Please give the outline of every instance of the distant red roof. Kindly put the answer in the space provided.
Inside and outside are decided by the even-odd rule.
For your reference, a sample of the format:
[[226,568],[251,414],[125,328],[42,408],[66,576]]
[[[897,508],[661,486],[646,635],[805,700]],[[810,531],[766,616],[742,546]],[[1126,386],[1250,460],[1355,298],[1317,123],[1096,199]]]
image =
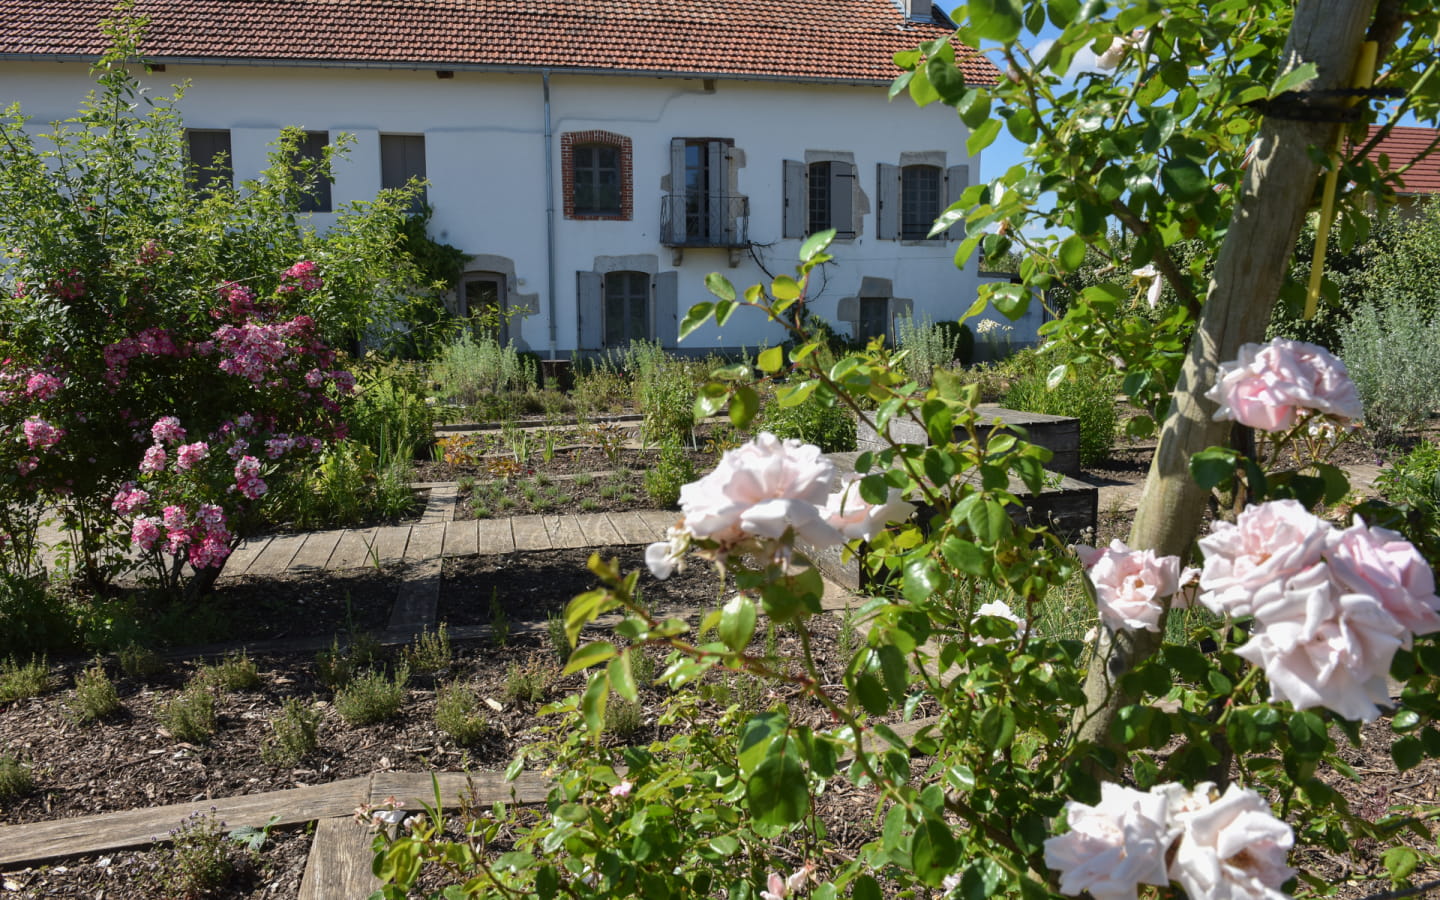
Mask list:
[[[136,0],[135,13],[150,20],[141,51],[152,61],[309,63],[443,67],[510,67],[646,72],[819,81],[889,82],[897,73],[890,56],[951,32],[953,26],[936,10],[928,21],[908,20],[893,0],[536,0]],[[0,0],[0,57],[95,57],[105,48],[97,24],[112,14],[113,0]],[[994,83],[999,73],[989,60],[958,47],[965,77],[977,83]]]
[[[1431,147],[1440,136],[1440,130],[1418,127],[1396,127],[1367,154],[1384,171],[1398,170],[1410,164],[1422,153]],[[1440,194],[1440,150],[1431,153],[1399,176],[1405,186],[1396,189],[1399,194]],[[1376,126],[1370,126],[1366,139],[1367,143],[1380,129]],[[1381,155],[1388,157],[1388,168],[1381,163]]]

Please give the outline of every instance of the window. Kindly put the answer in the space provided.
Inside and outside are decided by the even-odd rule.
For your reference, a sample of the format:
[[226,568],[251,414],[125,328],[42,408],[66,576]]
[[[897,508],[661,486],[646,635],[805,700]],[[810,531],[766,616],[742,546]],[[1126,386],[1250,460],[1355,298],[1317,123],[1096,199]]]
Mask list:
[[330,172],[324,163],[328,137],[328,131],[305,131],[296,146],[296,160],[302,167],[299,176],[303,180],[308,176],[314,176],[309,190],[300,193],[298,212],[331,212],[332,206]]
[[187,129],[186,134],[189,165],[189,177],[202,197],[209,194],[217,185],[233,186],[233,168],[231,156],[231,136],[228,130]]
[[650,276],[644,272],[621,271],[607,273],[604,277],[604,346],[609,347],[625,347],[633,340],[649,340],[651,336],[650,317]]
[[938,152],[902,154],[902,166],[881,163],[878,167],[878,187],[877,234],[878,239],[907,241],[956,240],[963,236],[964,227],[961,223],[932,238],[930,232],[937,218],[950,206],[958,202],[968,182],[968,166],[943,167],[944,153]]
[[470,319],[473,333],[477,336],[485,335],[494,338],[502,347],[510,342],[509,313],[506,278],[503,274],[492,272],[472,272],[462,276],[459,293],[461,306],[460,315]]
[[[387,189],[397,189],[405,187],[412,178],[423,181],[426,176],[425,140],[423,135],[381,134],[380,139],[381,163],[381,187]],[[414,198],[408,211],[415,215],[422,212],[428,198],[428,189],[422,187],[418,195]]]
[[671,192],[665,199],[662,211],[662,243],[671,246],[737,247],[746,244],[748,228],[748,198],[733,192],[731,185],[733,174],[730,167],[730,141],[722,139],[695,139],[675,138],[671,145]]
[[616,216],[620,211],[620,169],[618,149],[612,146],[592,144],[576,147],[574,151],[574,208],[577,215]]
[[830,154],[836,158],[818,160],[807,163],[791,160],[784,161],[784,195],[783,238],[801,238],[819,231],[834,228],[839,239],[852,239],[857,234],[854,219],[854,167],[852,154]]
[[633,213],[633,201],[631,171],[631,140],[625,136],[604,131],[564,132],[561,139],[565,217],[569,219],[607,219],[629,221]]
[[941,171],[938,167],[923,165],[904,166],[901,171],[901,240],[926,240],[941,211]]

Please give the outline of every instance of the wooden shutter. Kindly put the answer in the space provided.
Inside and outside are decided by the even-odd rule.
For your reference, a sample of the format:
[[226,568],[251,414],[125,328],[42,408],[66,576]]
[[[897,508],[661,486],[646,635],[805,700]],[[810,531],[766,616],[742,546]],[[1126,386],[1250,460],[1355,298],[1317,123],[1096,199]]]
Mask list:
[[671,158],[670,195],[665,199],[669,232],[661,237],[663,242],[683,244],[691,236],[686,233],[686,141],[682,138],[674,138],[671,142],[670,154]]
[[660,272],[652,278],[652,295],[654,299],[653,314],[654,320],[654,339],[665,348],[675,348],[678,344],[678,273],[674,271]]
[[838,239],[854,238],[856,234],[853,209],[853,198],[855,179],[855,167],[847,162],[835,161],[830,164],[830,186],[831,224],[836,230]]
[[595,272],[577,271],[576,309],[577,313],[579,350],[601,351],[603,345],[603,277]]
[[900,201],[901,169],[897,166],[879,162],[877,166],[877,238],[884,240],[898,240],[900,233]]
[[[969,165],[960,165],[949,167],[946,171],[946,195],[947,206],[956,204],[961,200],[961,196],[969,183]],[[950,227],[945,234],[947,240],[962,240],[965,236],[966,229],[963,220]]]
[[808,168],[805,163],[793,160],[783,160],[783,215],[782,238],[804,238],[808,223]]

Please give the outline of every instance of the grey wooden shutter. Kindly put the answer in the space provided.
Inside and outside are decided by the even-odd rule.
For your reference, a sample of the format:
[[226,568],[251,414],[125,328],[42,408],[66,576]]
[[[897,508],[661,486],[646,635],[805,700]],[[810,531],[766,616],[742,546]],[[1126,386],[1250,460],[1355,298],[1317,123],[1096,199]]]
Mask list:
[[603,348],[603,280],[601,275],[593,272],[577,271],[576,307],[577,311],[579,349],[597,351]]
[[663,242],[682,244],[691,236],[687,234],[686,221],[686,141],[682,138],[673,138],[671,144],[670,195],[663,199],[667,207],[662,215],[662,220],[669,223],[666,233],[662,238]]
[[808,168],[803,162],[792,160],[783,160],[783,215],[782,238],[804,238],[808,224],[807,191]]
[[652,278],[652,295],[654,299],[654,339],[666,348],[675,348],[678,344],[678,273],[674,271],[660,272]]
[[855,238],[856,230],[853,211],[853,198],[855,179],[855,167],[847,162],[835,161],[830,164],[830,185],[831,223],[837,232],[837,239]]
[[726,243],[733,243],[736,223],[729,206],[728,185],[728,157],[726,145],[719,141],[711,141],[706,144],[709,211],[708,240],[719,242],[723,238]]
[[884,240],[898,240],[900,232],[900,187],[901,169],[897,166],[879,162],[877,166],[877,238]]
[[[946,196],[947,206],[952,205],[959,202],[964,191],[969,183],[969,165],[960,165],[949,167],[946,171]],[[962,240],[965,236],[966,229],[963,220],[950,227],[945,234],[947,240]]]

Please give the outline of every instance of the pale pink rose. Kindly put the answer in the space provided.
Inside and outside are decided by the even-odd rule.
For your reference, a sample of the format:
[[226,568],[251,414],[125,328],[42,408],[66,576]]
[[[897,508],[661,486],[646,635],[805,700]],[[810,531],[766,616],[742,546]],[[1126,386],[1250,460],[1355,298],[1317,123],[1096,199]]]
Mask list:
[[1105,551],[1079,545],[1075,548],[1095,588],[1096,600],[1102,622],[1114,631],[1119,629],[1159,631],[1159,621],[1166,607],[1165,598],[1175,595],[1181,586],[1181,564],[1178,556],[1157,557],[1153,550],[1133,551],[1123,542],[1117,539]]
[[1205,559],[1200,578],[1200,602],[1214,613],[1238,616],[1249,615],[1283,589],[1283,580],[1320,562],[1332,529],[1327,523],[1310,513],[1296,500],[1277,500],[1249,507],[1238,516],[1235,524],[1215,522],[1211,534],[1198,542]]
[[203,459],[208,455],[209,447],[205,442],[196,442],[180,446],[177,452],[176,469],[183,471],[192,469]]
[[1322,564],[1284,580],[1284,590],[1255,612],[1260,626],[1248,642],[1236,650],[1237,655],[1263,668],[1270,685],[1270,700],[1289,701],[1296,710],[1323,706],[1350,720],[1371,721],[1379,715],[1378,704],[1388,704],[1385,674],[1408,632],[1373,596],[1347,592],[1331,578],[1328,568]]
[[1289,825],[1273,816],[1266,801],[1255,792],[1232,784],[1222,797],[1195,810],[1175,815],[1175,822],[1183,831],[1175,856],[1169,867],[1168,877],[1182,885],[1189,897],[1210,900],[1283,900],[1286,896],[1279,887],[1296,872],[1285,861],[1295,840]]
[[154,473],[163,471],[166,463],[167,455],[163,446],[157,443],[147,448],[139,468],[140,472]]
[[610,796],[620,798],[626,797],[632,792],[634,785],[627,780],[623,780],[614,786],[608,792]]
[[915,512],[915,505],[904,500],[901,491],[896,488],[890,488],[885,502],[881,504],[871,504],[864,500],[860,493],[860,478],[854,478],[846,481],[841,490],[828,496],[825,511],[826,521],[847,540],[859,539],[872,540],[890,522],[904,522]]
[[151,430],[152,438],[157,444],[161,443],[178,444],[186,438],[186,430],[181,426],[179,418],[172,416],[167,416],[159,419],[153,424]]
[[1138,884],[1167,886],[1170,879],[1166,870],[1165,855],[1178,830],[1168,822],[1166,796],[1156,792],[1144,792],[1108,782],[1101,784],[1101,801],[1096,807],[1067,801],[1066,809],[1069,832],[1044,841],[1045,865],[1061,873],[1059,891],[1072,897],[1088,891],[1095,900],[1136,900]]
[[665,580],[676,571],[683,571],[685,554],[689,548],[691,535],[682,528],[670,527],[667,531],[667,540],[650,544],[646,549],[645,557],[648,568],[657,579]]
[[817,511],[813,519],[807,518],[799,504],[808,504],[812,509],[825,504],[834,472],[834,466],[821,455],[819,448],[791,439],[782,441],[769,433],[761,433],[750,443],[726,452],[714,471],[697,481],[683,486],[679,497],[686,527],[695,537],[733,544],[745,538],[748,530],[743,519],[752,509],[771,500],[796,501],[794,506],[787,504],[758,511],[751,517],[750,526],[773,531],[776,517],[791,514],[800,516],[808,530],[815,531],[812,524],[820,518]]
[[1360,419],[1364,409],[1343,362],[1318,345],[1284,339],[1276,339],[1267,344],[1246,344],[1240,347],[1238,360],[1221,364],[1216,384],[1204,395],[1219,405],[1214,420],[1235,420],[1245,425],[1267,431],[1282,431],[1293,427],[1307,409],[1342,419]]
[[1408,649],[1411,644],[1411,634],[1426,634],[1440,629],[1440,598],[1436,594],[1432,569],[1412,544],[1398,533],[1378,527],[1369,527],[1357,516],[1350,528],[1332,534],[1325,554],[1334,578],[1348,590],[1373,596],[1408,631],[1403,644]]

